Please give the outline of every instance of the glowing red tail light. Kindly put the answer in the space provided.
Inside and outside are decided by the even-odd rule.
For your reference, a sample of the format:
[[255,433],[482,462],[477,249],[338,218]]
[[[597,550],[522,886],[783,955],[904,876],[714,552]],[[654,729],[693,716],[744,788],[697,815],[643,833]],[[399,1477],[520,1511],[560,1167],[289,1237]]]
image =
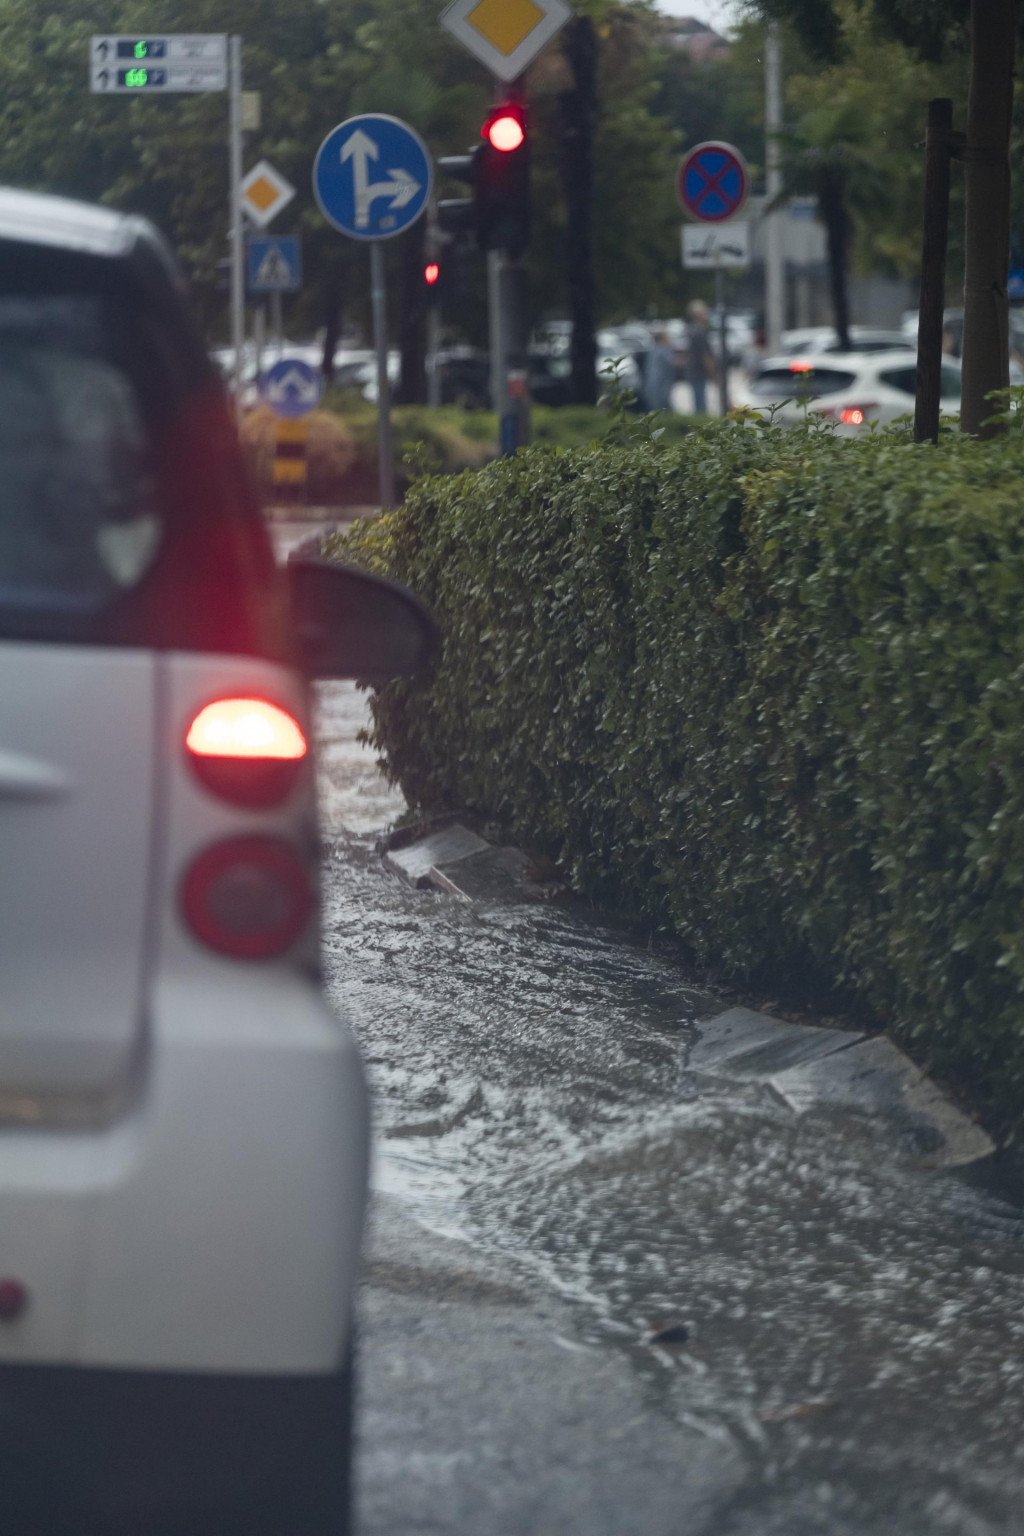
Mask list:
[[877,406],[873,403],[866,403],[862,405],[845,406],[839,410],[838,417],[841,424],[853,426],[862,426],[868,418],[870,413],[876,410]]
[[208,847],[198,855],[188,869],[181,886],[181,910],[188,928],[202,943],[221,954],[241,959],[268,959],[286,952],[306,928],[314,905],[314,894],[307,866],[293,846],[276,838],[255,835],[228,839]]
[[298,721],[284,709],[264,699],[253,697],[225,697],[208,703],[193,719],[186,735],[186,747],[193,770],[206,787],[224,799],[251,808],[265,808],[279,803],[288,796],[299,776],[307,754],[307,742]]

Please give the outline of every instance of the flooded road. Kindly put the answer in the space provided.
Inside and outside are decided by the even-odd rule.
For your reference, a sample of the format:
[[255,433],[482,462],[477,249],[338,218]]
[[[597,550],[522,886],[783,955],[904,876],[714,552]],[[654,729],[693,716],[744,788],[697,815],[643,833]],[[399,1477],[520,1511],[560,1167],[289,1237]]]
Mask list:
[[1003,1536],[1024,1531],[1024,1226],[1020,1210],[957,1174],[927,1172],[881,1121],[838,1110],[794,1114],[765,1085],[696,1078],[687,1065],[697,1022],[725,1005],[690,984],[675,965],[584,910],[537,904],[472,904],[408,886],[382,869],[374,835],[403,809],[357,740],[363,701],[348,685],[323,685],[319,712],[326,835],[324,941],[330,994],[356,1022],[376,1101],[375,1208],[363,1313],[364,1409],[361,1471],[363,1536],[420,1531],[482,1536],[552,1532],[564,1536],[826,1536]]

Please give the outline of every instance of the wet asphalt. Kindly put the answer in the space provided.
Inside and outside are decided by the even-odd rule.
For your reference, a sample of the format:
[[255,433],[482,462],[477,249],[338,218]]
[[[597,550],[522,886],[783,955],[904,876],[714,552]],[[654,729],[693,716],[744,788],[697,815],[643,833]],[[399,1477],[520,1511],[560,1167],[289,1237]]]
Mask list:
[[969,1173],[928,1172],[878,1120],[850,1111],[791,1112],[764,1084],[696,1079],[686,1065],[697,1022],[726,1006],[614,923],[578,906],[466,901],[412,888],[382,868],[377,838],[403,807],[357,739],[366,705],[350,685],[320,686],[321,788],[325,824],[324,947],[330,997],[353,1020],[366,1057],[376,1108],[374,1190],[361,1309],[362,1405],[358,1470],[361,1536],[446,1532],[456,1536],[940,1536],[1024,1534],[1024,1216]]

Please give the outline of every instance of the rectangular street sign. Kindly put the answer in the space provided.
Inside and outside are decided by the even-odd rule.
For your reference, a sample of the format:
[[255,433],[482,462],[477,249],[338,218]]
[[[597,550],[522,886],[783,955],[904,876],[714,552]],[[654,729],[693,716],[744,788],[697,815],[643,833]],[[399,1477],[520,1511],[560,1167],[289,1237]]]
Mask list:
[[141,94],[215,91],[227,89],[227,34],[171,34],[162,36],[120,35],[93,35],[90,44],[90,88],[93,93],[128,93]]
[[251,294],[297,291],[301,286],[302,266],[299,236],[250,236],[246,243],[247,267],[247,288]]
[[747,268],[750,262],[749,235],[749,223],[745,221],[730,221],[720,224],[687,224],[682,226],[682,264],[686,269]]

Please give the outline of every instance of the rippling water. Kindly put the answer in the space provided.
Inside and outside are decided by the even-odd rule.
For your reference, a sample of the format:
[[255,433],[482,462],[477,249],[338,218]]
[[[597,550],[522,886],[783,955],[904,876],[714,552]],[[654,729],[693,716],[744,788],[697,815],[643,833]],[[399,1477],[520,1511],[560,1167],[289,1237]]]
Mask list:
[[[653,1424],[663,1414],[740,1448],[750,1475],[735,1505],[723,1513],[722,1536],[799,1536],[802,1532],[1024,1533],[1024,1228],[1019,1211],[951,1175],[925,1174],[886,1141],[884,1124],[833,1111],[795,1116],[759,1085],[699,1085],[686,1068],[696,1018],[720,1010],[671,964],[582,912],[527,905],[480,908],[409,888],[382,871],[369,828],[397,815],[401,804],[346,741],[361,706],[353,694],[326,702],[323,729],[330,742],[324,791],[337,841],[326,872],[325,950],[332,992],[357,1021],[378,1102],[377,1183],[406,1199],[427,1226],[462,1234],[509,1265],[541,1277],[575,1306],[581,1344],[626,1351],[644,1382]],[[651,1333],[669,1324],[688,1335],[672,1346],[651,1345]]]

